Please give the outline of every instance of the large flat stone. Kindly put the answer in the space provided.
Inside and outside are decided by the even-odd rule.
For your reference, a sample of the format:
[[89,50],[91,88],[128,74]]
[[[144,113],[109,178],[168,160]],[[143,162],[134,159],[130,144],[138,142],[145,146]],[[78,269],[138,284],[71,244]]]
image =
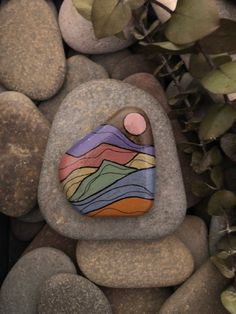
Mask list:
[[[47,221],[56,231],[66,236],[79,239],[156,239],[173,232],[183,220],[186,212],[186,201],[182,178],[174,140],[169,120],[161,107],[154,98],[143,91],[126,83],[113,80],[99,80],[86,83],[72,91],[63,102],[53,122],[42,169],[38,196],[41,210]],[[61,190],[58,175],[58,166],[61,156],[76,142],[81,139],[98,125],[104,122],[120,108],[135,106],[144,110],[149,118],[152,126],[157,160],[156,166],[157,172],[154,207],[148,213],[140,217],[104,218],[93,219],[89,217],[83,216],[76,212],[66,200]]]

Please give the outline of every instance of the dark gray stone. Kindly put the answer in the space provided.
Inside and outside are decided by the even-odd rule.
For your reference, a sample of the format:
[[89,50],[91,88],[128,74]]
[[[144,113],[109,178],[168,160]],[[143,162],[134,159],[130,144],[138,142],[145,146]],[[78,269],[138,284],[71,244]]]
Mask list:
[[[183,220],[186,212],[186,202],[184,188],[174,140],[169,120],[161,107],[154,98],[143,91],[126,83],[113,80],[98,80],[86,83],[72,91],[64,100],[56,116],[52,126],[41,175],[38,197],[41,210],[47,221],[56,231],[66,236],[79,239],[156,239],[174,231]],[[144,110],[147,114],[151,122],[157,155],[157,168],[156,195],[153,209],[143,216],[138,217],[106,218],[92,219],[76,212],[66,200],[60,188],[60,183],[58,179],[58,166],[60,157],[77,141],[82,138],[100,124],[104,122],[120,108],[135,106]]]
[[77,275],[71,274],[60,274],[53,276],[45,282],[41,289],[41,294],[38,307],[38,314],[73,314],[77,313],[82,314],[112,314],[111,307],[107,299],[101,290],[94,284],[85,278]]
[[14,266],[8,274],[0,290],[0,314],[37,314],[37,306],[40,294],[40,289],[44,282],[52,276],[59,273],[76,273],[76,269],[70,259],[65,254],[58,250],[51,248],[41,248],[33,251],[22,257]]
[[0,166],[0,212],[10,216],[17,217],[27,214],[36,204],[38,183],[39,179],[44,151],[47,141],[49,130],[49,125],[47,120],[39,111],[29,98],[22,94],[17,92],[5,92],[0,94],[0,145],[1,153],[0,157],[1,161]]

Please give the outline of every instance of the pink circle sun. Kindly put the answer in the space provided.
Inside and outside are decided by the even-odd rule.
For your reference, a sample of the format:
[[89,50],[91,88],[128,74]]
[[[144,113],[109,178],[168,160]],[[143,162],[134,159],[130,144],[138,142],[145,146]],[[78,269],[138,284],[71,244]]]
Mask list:
[[140,135],[145,131],[147,126],[146,123],[145,118],[139,113],[128,113],[124,120],[124,126],[125,128],[130,134],[135,135]]

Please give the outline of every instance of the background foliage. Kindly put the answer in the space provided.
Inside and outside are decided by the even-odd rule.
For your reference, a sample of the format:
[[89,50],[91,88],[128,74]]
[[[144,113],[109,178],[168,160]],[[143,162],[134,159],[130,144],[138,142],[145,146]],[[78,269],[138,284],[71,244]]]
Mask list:
[[[147,0],[73,0],[74,4],[81,15],[92,22],[96,37],[101,38],[114,35],[125,39],[127,29],[131,30],[138,41],[142,52],[157,61],[155,75],[167,82],[173,81],[179,93],[168,100],[172,108],[171,117],[179,120],[188,139],[187,143],[182,143],[181,147],[185,153],[191,155],[191,165],[194,171],[200,175],[200,179],[192,183],[192,192],[197,196],[202,198],[202,204],[207,204],[208,214],[215,216],[222,216],[225,221],[225,228],[220,231],[223,237],[218,244],[218,250],[212,260],[225,277],[232,278],[232,284],[221,296],[222,303],[230,313],[236,313],[236,284],[235,280],[236,250],[236,198],[234,191],[228,190],[225,186],[224,168],[227,161],[236,162],[236,136],[235,132],[236,110],[236,102],[229,100],[234,98],[236,91],[236,63],[234,54],[236,50],[236,22],[228,19],[220,19],[214,0],[178,0],[177,5],[174,11],[165,6],[162,1]],[[153,5],[159,6],[170,15],[170,19],[164,23],[154,17]],[[184,90],[181,84],[182,77],[188,71],[193,78],[188,87]]]

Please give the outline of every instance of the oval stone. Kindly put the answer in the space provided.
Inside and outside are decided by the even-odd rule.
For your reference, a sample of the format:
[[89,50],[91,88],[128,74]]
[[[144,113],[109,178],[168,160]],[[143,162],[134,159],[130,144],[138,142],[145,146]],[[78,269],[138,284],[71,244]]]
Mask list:
[[40,295],[40,289],[44,282],[52,276],[59,273],[76,273],[76,269],[70,259],[65,254],[58,250],[53,248],[41,248],[32,251],[21,258],[14,266],[8,274],[0,290],[0,313],[15,314],[37,314],[37,306]]
[[1,161],[0,166],[0,211],[9,216],[18,217],[28,213],[36,204],[38,183],[44,151],[47,141],[49,130],[49,125],[47,120],[39,111],[29,98],[20,93],[14,92],[5,92],[0,94],[0,145],[1,153],[0,157]]
[[[186,202],[184,188],[174,140],[169,120],[161,107],[155,99],[140,89],[119,81],[111,80],[97,80],[83,84],[72,91],[63,102],[59,109],[52,126],[41,175],[38,197],[41,210],[47,221],[55,230],[66,236],[79,239],[156,239],[174,231],[183,220],[186,210]],[[59,161],[66,151],[75,143],[98,126],[103,123],[120,109],[134,106],[145,111],[149,119],[152,129],[157,158],[156,163],[156,179],[154,207],[147,213],[141,217],[103,218],[95,219],[80,214],[74,210],[65,198],[61,188],[58,176],[58,167]]]
[[123,40],[117,37],[113,36],[100,39],[96,38],[93,30],[93,26],[91,22],[87,20],[79,14],[72,2],[72,0],[64,0],[60,9],[59,16],[59,23],[63,38],[68,45],[75,50],[82,53],[87,54],[97,54],[113,52],[123,49],[129,46],[134,42],[134,38],[131,35],[129,31],[127,35],[129,39]]
[[115,288],[138,288],[161,287],[166,287],[180,284],[190,276],[194,268],[194,263],[193,258],[190,252],[182,242],[176,237],[172,235],[166,237],[158,241],[122,240],[106,241],[78,241],[76,254],[79,267],[87,278],[99,285]]
[[85,278],[77,275],[71,274],[59,274],[53,276],[45,282],[41,289],[41,294],[38,307],[38,314],[56,314],[60,313],[73,314],[77,313],[100,314],[112,314],[111,307],[107,299],[101,290],[94,284]]
[[59,29],[57,23],[55,15],[47,2],[43,0],[12,0],[7,2],[1,7],[0,14],[0,81],[7,89],[21,92],[33,99],[40,100],[47,99],[53,96],[59,89],[63,83],[65,72],[65,57]]

